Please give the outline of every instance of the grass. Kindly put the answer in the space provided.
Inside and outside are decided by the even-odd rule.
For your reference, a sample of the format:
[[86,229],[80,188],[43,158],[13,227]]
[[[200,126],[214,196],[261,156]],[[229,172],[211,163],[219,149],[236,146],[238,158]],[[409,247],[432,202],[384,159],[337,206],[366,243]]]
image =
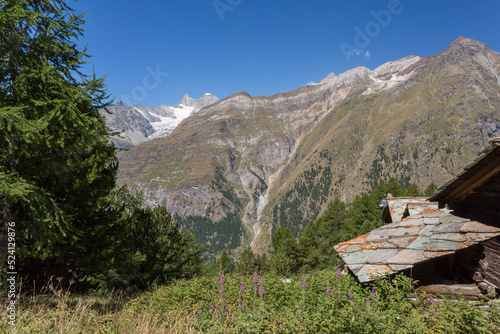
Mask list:
[[2,316],[0,332],[11,333],[489,333],[500,332],[500,313],[495,305],[483,312],[478,306],[461,299],[436,301],[429,296],[415,293],[408,279],[401,277],[391,280],[380,280],[372,287],[362,287],[350,276],[331,271],[325,271],[292,278],[290,284],[272,275],[244,277],[226,275],[217,277],[202,277],[187,281],[180,281],[167,287],[159,287],[135,296],[127,296],[114,292],[103,295],[75,296],[51,282],[38,293],[30,295],[24,294],[18,306],[16,323],[13,327],[7,324],[6,311]]

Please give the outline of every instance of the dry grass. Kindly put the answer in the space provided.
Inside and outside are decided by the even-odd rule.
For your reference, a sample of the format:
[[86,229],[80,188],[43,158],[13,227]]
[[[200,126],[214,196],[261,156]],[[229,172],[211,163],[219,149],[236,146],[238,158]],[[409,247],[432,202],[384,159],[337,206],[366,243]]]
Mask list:
[[[59,281],[51,280],[49,283],[31,295],[24,295],[17,303],[15,326],[8,325],[7,311],[2,311],[0,323],[0,332],[16,334],[35,333],[140,333],[195,333],[190,326],[189,318],[177,311],[168,311],[161,314],[157,312],[145,310],[139,314],[132,312],[125,307],[131,297],[125,297],[121,293],[111,292],[106,295],[96,296],[75,296],[70,293],[69,289],[63,290]],[[6,310],[7,299],[1,298],[0,304],[1,310]]]

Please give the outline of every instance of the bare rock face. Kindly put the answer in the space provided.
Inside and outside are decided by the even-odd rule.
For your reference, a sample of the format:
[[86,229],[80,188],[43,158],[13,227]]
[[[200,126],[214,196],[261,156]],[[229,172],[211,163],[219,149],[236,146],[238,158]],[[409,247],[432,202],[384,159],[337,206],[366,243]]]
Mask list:
[[202,108],[218,101],[217,97],[207,93],[198,99],[192,99],[187,93],[176,107],[172,107],[166,104],[155,107],[149,107],[138,104],[128,107],[121,101],[114,107],[110,107],[105,110],[101,110],[101,114],[105,116],[107,126],[112,130],[121,132],[121,135],[114,136],[113,139],[116,145],[121,148],[130,148],[152,139],[168,136],[185,118],[198,111]]
[[[196,232],[198,238],[209,243],[209,251],[216,253],[222,249],[250,245],[257,250],[269,246],[271,229],[279,227],[289,227],[295,235],[299,235],[307,223],[317,217],[335,197],[348,201],[361,192],[390,177],[417,184],[423,188],[432,182],[441,185],[474,159],[490,137],[500,137],[500,54],[477,41],[461,38],[440,53],[430,57],[411,56],[382,65],[373,71],[362,67],[337,75],[331,74],[320,83],[269,96],[251,96],[243,91],[205,107],[185,119],[169,136],[146,142],[120,155],[119,182],[144,191],[151,205],[163,205],[178,217],[182,225]],[[180,105],[193,109],[195,104],[187,95]],[[157,112],[148,111],[152,116],[159,117]]]
[[191,107],[195,109],[195,110],[199,110],[204,107],[212,104],[218,101],[219,101],[219,99],[213,95],[207,93],[198,99],[194,99],[192,98],[186,93],[183,98],[176,107],[183,105],[187,107]]

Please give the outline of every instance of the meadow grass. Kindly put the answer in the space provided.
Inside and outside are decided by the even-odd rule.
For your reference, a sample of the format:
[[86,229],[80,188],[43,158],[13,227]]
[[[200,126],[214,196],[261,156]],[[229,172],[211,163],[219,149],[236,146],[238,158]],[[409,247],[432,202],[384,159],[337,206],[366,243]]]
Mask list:
[[[485,311],[458,296],[453,300],[443,299],[438,302],[433,297],[415,293],[408,278],[402,277],[380,280],[370,287],[361,287],[351,276],[333,271],[324,271],[293,277],[290,282],[272,275],[242,277],[234,275],[220,275],[216,277],[203,277],[182,281],[133,296],[128,296],[115,292],[98,295],[74,295],[55,284],[49,284],[35,294],[24,294],[18,303],[16,326],[9,326],[5,311],[2,316],[1,331],[7,333],[496,333],[500,332],[500,320],[498,308],[494,306]],[[2,310],[6,302],[2,299]]]

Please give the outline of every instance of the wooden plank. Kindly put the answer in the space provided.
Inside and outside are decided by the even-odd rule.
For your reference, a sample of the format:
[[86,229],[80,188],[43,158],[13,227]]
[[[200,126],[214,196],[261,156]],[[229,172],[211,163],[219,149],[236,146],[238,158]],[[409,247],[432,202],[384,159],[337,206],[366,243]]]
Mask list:
[[457,295],[461,294],[465,298],[469,300],[474,300],[478,299],[478,295],[480,292],[479,288],[474,284],[455,284],[451,285],[441,284],[434,284],[432,285],[422,286],[417,289],[417,292],[430,294],[435,295],[439,294],[447,296],[453,295]]
[[482,273],[485,279],[486,279],[495,285],[500,287],[500,238],[496,237],[487,241],[483,243],[484,249],[483,253],[485,257],[484,260],[487,261],[488,265],[484,273]]

